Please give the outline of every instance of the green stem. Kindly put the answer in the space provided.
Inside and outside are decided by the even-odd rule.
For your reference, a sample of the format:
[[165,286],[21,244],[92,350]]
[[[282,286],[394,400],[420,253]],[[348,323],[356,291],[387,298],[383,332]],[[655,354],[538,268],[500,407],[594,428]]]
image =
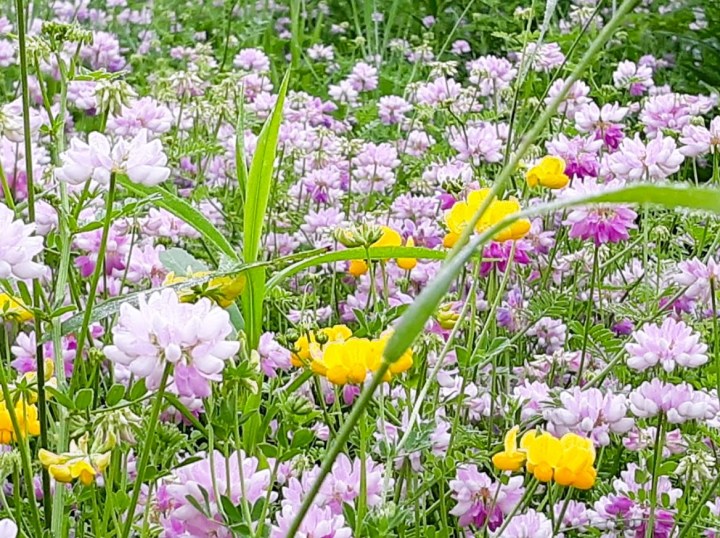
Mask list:
[[143,447],[143,451],[139,461],[131,499],[126,514],[126,519],[124,528],[122,534],[122,538],[128,538],[131,532],[135,510],[140,494],[144,476],[152,449],[156,429],[163,400],[163,396],[172,367],[172,363],[166,363],[151,412],[145,443]]
[[657,499],[657,488],[659,476],[659,470],[662,453],[662,448],[664,444],[664,438],[663,434],[664,424],[664,414],[659,414],[655,443],[652,478],[650,497],[650,510],[648,523],[645,534],[645,538],[653,538],[654,533]]
[[105,256],[110,225],[111,225],[116,187],[116,174],[112,171],[109,186],[106,197],[105,210],[101,240],[95,267],[92,276],[83,318],[81,329],[77,335],[76,357],[81,358],[84,347],[89,326],[100,277],[104,269],[105,261]]
[[286,536],[296,536],[302,522],[319,491],[326,477],[330,472],[336,459],[344,447],[360,418],[372,399],[375,391],[382,381],[391,363],[384,359],[380,366],[373,376],[370,382],[366,384],[358,399],[355,403],[350,414],[344,423],[331,447],[323,459],[319,474],[306,496],[288,531]]
[[715,364],[715,372],[717,392],[717,396],[720,400],[720,331],[718,325],[718,319],[714,278],[710,278],[711,302],[712,308],[713,330],[713,352]]
[[593,261],[593,266],[591,274],[591,280],[585,322],[584,326],[581,359],[577,375],[577,385],[580,386],[582,382],[582,376],[585,365],[587,352],[587,347],[594,303],[594,295],[599,263],[599,248],[597,243],[594,248]]

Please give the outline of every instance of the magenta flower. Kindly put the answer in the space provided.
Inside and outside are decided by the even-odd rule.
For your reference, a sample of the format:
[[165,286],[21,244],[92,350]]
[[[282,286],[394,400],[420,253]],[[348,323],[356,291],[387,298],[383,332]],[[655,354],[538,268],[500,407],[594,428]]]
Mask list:
[[628,111],[627,107],[621,107],[616,103],[603,105],[601,109],[593,101],[586,105],[579,107],[575,114],[575,123],[578,130],[584,133],[594,133],[596,139],[603,140],[607,147],[611,149],[616,149],[624,136],[622,122]]
[[181,302],[173,289],[165,289],[148,296],[141,296],[137,308],[126,302],[121,307],[118,322],[113,328],[113,344],[105,348],[105,354],[110,360],[128,368],[137,378],[144,378],[149,389],[157,389],[167,363],[174,364],[173,379],[181,395],[205,397],[211,394],[210,381],[220,381],[225,362],[239,350],[239,342],[226,340],[233,330],[226,311],[204,298],[194,304]]
[[[570,237],[593,241],[597,245],[623,241],[629,239],[629,230],[636,228],[635,220],[637,215],[634,211],[626,206],[618,205],[593,205],[588,207],[575,208],[570,211],[564,223],[570,226]],[[599,184],[595,178],[587,178],[583,180],[575,180],[571,187],[564,189],[560,195],[564,198],[586,196],[600,193],[623,185],[616,181],[606,184]]]
[[707,346],[699,341],[700,335],[696,333],[682,321],[678,322],[673,317],[667,317],[660,326],[653,324],[645,324],[641,330],[636,331],[633,335],[633,342],[626,344],[625,349],[631,355],[627,362],[629,367],[635,370],[642,371],[660,364],[666,372],[671,372],[678,366],[693,368],[703,365],[709,360],[706,354]]
[[639,119],[645,125],[644,129],[649,137],[654,137],[664,130],[670,130],[678,132],[690,122],[690,111],[683,101],[680,95],[672,93],[654,96],[648,99],[640,114]]
[[487,474],[479,472],[475,464],[466,464],[458,467],[455,479],[449,482],[453,498],[457,503],[449,513],[459,517],[459,524],[464,527],[473,526],[479,529],[487,523],[487,527],[491,530],[495,530],[502,525],[504,519],[515,507],[524,494],[523,480],[521,476],[510,477],[507,484],[493,481]]
[[653,76],[653,72],[651,68],[643,65],[638,65],[631,61],[626,60],[619,63],[613,75],[614,87],[629,90],[630,94],[634,96],[638,96],[643,94],[650,88],[654,86]]

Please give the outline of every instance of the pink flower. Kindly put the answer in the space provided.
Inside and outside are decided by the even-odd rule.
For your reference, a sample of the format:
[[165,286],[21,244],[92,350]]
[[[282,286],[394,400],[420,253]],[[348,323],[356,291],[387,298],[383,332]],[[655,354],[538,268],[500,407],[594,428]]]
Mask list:
[[107,185],[112,172],[126,174],[131,181],[150,186],[160,184],[168,178],[170,170],[165,166],[168,160],[158,139],[148,142],[147,130],[141,129],[130,142],[120,138],[113,147],[106,136],[95,131],[89,134],[87,143],[75,138],[71,140],[70,149],[61,155],[62,166],[55,170],[56,179],[75,185],[79,185],[91,179],[102,185]]
[[226,311],[204,298],[195,303],[181,303],[174,289],[166,289],[141,297],[137,308],[126,302],[121,307],[118,322],[113,328],[113,344],[105,348],[106,356],[112,361],[127,367],[137,378],[144,378],[149,389],[157,389],[167,363],[174,364],[173,379],[181,395],[205,397],[211,393],[210,381],[220,381],[225,362],[239,350],[239,342],[226,339],[233,330]]
[[475,464],[465,464],[458,467],[455,479],[449,482],[453,498],[457,503],[449,513],[459,517],[459,524],[464,527],[473,526],[479,529],[485,525],[487,519],[487,526],[492,532],[501,526],[505,517],[514,509],[524,495],[523,476],[516,476],[509,478],[507,484],[493,481],[487,474],[479,472]]
[[583,106],[580,106],[575,114],[575,123],[577,128],[580,132],[587,133],[593,132],[596,138],[604,141],[607,146],[611,149],[616,149],[623,137],[622,122],[628,111],[627,107],[621,107],[616,103],[603,105],[601,109],[593,101]]
[[291,355],[290,351],[279,344],[275,338],[273,333],[263,333],[260,339],[258,347],[258,353],[260,356],[260,365],[262,370],[268,377],[272,378],[277,376],[276,370],[288,370],[291,365]]
[[631,95],[637,96],[642,94],[655,85],[652,78],[653,72],[650,67],[641,65],[639,66],[631,61],[626,60],[619,63],[613,75],[613,80],[616,88],[628,89]]
[[[629,230],[636,228],[635,220],[637,215],[634,211],[626,206],[618,205],[605,205],[601,204],[587,207],[573,208],[563,223],[570,226],[570,237],[586,240],[592,239],[598,245],[606,243],[615,243],[629,239]],[[575,180],[570,187],[562,191],[561,198],[568,198],[586,196],[600,193],[621,186],[616,180],[608,184],[599,184],[595,178],[588,178],[584,180]]]
[[679,140],[683,145],[679,151],[684,155],[691,157],[695,157],[710,153],[716,153],[720,147],[720,116],[717,116],[711,121],[709,129],[701,125],[685,125],[682,130],[682,135]]
[[673,275],[672,278],[675,283],[687,288],[684,293],[685,297],[707,303],[710,299],[712,290],[710,283],[712,279],[716,284],[716,292],[720,286],[720,264],[717,263],[714,258],[710,257],[706,263],[697,258],[686,260],[679,262],[677,268],[679,272]]
[[381,97],[378,102],[378,111],[381,122],[387,125],[402,124],[406,119],[404,115],[412,109],[412,106],[404,99],[401,97],[392,95]]
[[537,512],[533,509],[529,509],[524,514],[516,515],[510,522],[501,535],[491,535],[495,538],[553,538],[555,535],[552,521],[541,512]]
[[329,508],[323,508],[313,505],[306,515],[298,531],[291,537],[289,535],[290,527],[296,515],[298,506],[286,504],[277,515],[277,524],[272,526],[269,538],[351,538],[353,529],[347,526],[343,516],[334,514]]
[[684,159],[682,153],[678,150],[674,139],[659,134],[646,145],[640,139],[637,133],[634,138],[625,138],[621,143],[617,151],[609,155],[607,159],[607,167],[617,178],[632,181],[648,178],[654,180],[660,180],[665,179],[678,171]]
[[528,43],[524,55],[531,56],[534,54],[532,62],[532,67],[535,71],[542,72],[549,72],[563,64],[566,59],[558,43],[542,43],[538,49],[536,43]]
[[12,277],[19,279],[29,279],[38,278],[45,274],[46,267],[40,263],[33,261],[34,257],[43,251],[43,237],[34,235],[35,229],[35,224],[25,224],[21,219],[15,219],[15,213],[0,202],[0,227],[3,231],[0,237],[0,279],[6,279]]
[[[591,101],[589,97],[590,89],[583,81],[576,81],[571,86],[566,96],[560,103],[557,110],[558,114],[565,115],[569,120],[574,120],[576,111],[587,105]],[[544,101],[548,106],[560,93],[565,84],[565,80],[559,77],[551,86],[548,91],[548,94]]]
[[[245,456],[242,452],[234,452],[225,457],[216,449],[211,460],[208,454],[199,453],[201,460],[175,469],[169,477],[164,479],[163,504],[169,508],[161,520],[165,537],[192,536],[198,538],[229,538],[235,534],[222,523],[219,495],[228,497],[233,504],[237,505],[243,497],[252,505],[260,499],[265,497],[270,487],[270,469],[258,470],[259,464],[257,458]],[[204,507],[210,513],[204,513],[197,509],[197,505]],[[278,496],[274,493],[270,493],[271,502]],[[196,503],[188,502],[188,497],[195,499]]]
[[702,391],[696,390],[690,385],[684,382],[676,385],[664,382],[658,379],[653,379],[642,384],[629,395],[630,406],[632,413],[641,418],[647,418],[656,416],[660,413],[665,413],[668,421],[674,424],[684,423],[688,420],[713,418],[714,403],[711,396]]
[[502,149],[504,145],[503,141],[498,136],[497,131],[494,126],[490,125],[468,127],[464,130],[454,129],[450,129],[449,142],[453,149],[457,150],[459,159],[467,162],[471,162],[476,165],[480,165],[483,161],[491,163],[501,162],[503,156]]
[[364,62],[358,62],[353,68],[348,80],[355,91],[362,92],[375,90],[378,85],[378,72],[377,68]]
[[479,87],[481,95],[485,96],[494,95],[509,88],[512,81],[518,72],[507,59],[489,55],[487,56],[482,56],[474,60],[467,62],[466,67],[469,74],[469,81]]
[[255,48],[241,49],[238,54],[234,57],[233,64],[236,68],[257,73],[265,73],[270,71],[270,61],[267,55],[262,50]]
[[170,110],[164,105],[158,103],[150,97],[145,97],[135,101],[129,105],[122,105],[119,117],[111,116],[108,120],[108,130],[113,133],[120,136],[131,137],[136,135],[143,129],[147,129],[152,135],[158,135],[169,131],[173,123],[173,116]]
[[709,360],[706,354],[707,346],[699,341],[700,335],[696,333],[682,321],[678,322],[673,317],[667,317],[661,325],[653,324],[645,324],[641,330],[636,331],[633,335],[633,342],[626,344],[625,349],[631,355],[627,362],[629,367],[635,370],[642,371],[660,364],[666,372],[671,372],[678,366],[693,368],[703,365]]
[[650,97],[645,104],[640,114],[639,119],[645,125],[644,129],[649,137],[653,137],[659,134],[663,130],[679,131],[690,122],[690,113],[679,95],[671,93],[667,94]]

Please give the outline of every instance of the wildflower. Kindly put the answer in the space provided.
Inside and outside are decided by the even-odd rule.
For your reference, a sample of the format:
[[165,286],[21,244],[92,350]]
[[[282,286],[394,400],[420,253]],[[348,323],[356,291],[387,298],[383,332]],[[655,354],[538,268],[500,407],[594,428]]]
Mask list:
[[337,325],[321,329],[316,333],[311,332],[302,335],[295,341],[294,352],[291,357],[292,366],[300,367],[308,364],[313,357],[319,355],[322,351],[322,346],[336,342],[343,342],[352,337],[352,331],[345,325]]
[[561,320],[551,318],[546,316],[539,319],[527,332],[528,336],[536,337],[538,346],[548,354],[551,354],[562,349],[565,343],[567,327]]
[[626,60],[619,63],[613,75],[614,84],[616,88],[620,88],[629,89],[630,95],[637,96],[641,95],[654,85],[653,77],[653,72],[650,67],[642,65],[637,65],[631,61]]
[[595,459],[595,450],[591,440],[572,433],[567,433],[560,440],[562,454],[554,473],[554,481],[562,486],[570,486],[584,490],[589,489],[594,485],[597,473],[593,466]]
[[87,486],[93,483],[98,476],[102,474],[110,463],[111,452],[107,450],[98,453],[88,447],[88,435],[86,434],[77,441],[71,441],[69,451],[61,454],[56,454],[41,448],[38,454],[41,463],[56,481],[64,483],[69,483],[78,478],[82,484]]
[[33,319],[33,313],[24,303],[21,298],[12,296],[6,293],[0,291],[0,319],[9,320],[19,322],[25,322]]
[[[466,200],[455,203],[449,211],[445,213],[445,222],[449,231],[444,240],[444,245],[453,246],[489,194],[489,189],[481,189],[470,192]],[[520,205],[515,199],[507,200],[492,200],[474,228],[479,234],[509,216],[520,211]],[[529,232],[531,226],[528,219],[518,219],[495,235],[493,239],[500,242],[508,240],[519,240]]]
[[[322,508],[313,504],[305,516],[296,535],[299,538],[312,538],[316,536],[339,538],[352,538],[352,530],[347,524],[342,514],[334,514],[329,507]],[[270,538],[289,538],[290,527],[296,516],[297,508],[293,505],[285,504],[277,515],[277,524],[272,526],[270,533]]]
[[636,133],[635,138],[627,138],[622,141],[617,151],[609,155],[607,159],[607,165],[609,169],[617,178],[630,181],[635,181],[647,178],[653,180],[660,180],[665,179],[679,171],[684,158],[683,154],[678,149],[674,139],[659,134],[645,145]]
[[0,241],[0,279],[14,277],[18,279],[29,279],[41,277],[45,272],[45,267],[41,264],[36,262],[32,259],[43,250],[43,238],[32,234],[35,230],[35,224],[25,224],[21,219],[15,219],[15,213],[5,205],[0,202],[0,228],[3,232]]
[[713,414],[714,401],[712,397],[703,391],[694,389],[690,384],[684,382],[679,384],[666,383],[657,378],[650,381],[646,381],[629,394],[630,409],[638,417],[647,418],[656,416],[660,413],[664,413],[669,423],[676,424],[684,423],[689,420],[710,418]]
[[492,535],[496,538],[553,538],[555,535],[552,522],[544,514],[533,509],[530,509],[523,514],[516,515],[512,519],[501,535]]
[[351,338],[343,342],[336,342],[328,344],[324,349],[321,358],[313,361],[311,367],[313,371],[325,377],[333,384],[342,385],[349,383],[359,384],[365,381],[368,370],[368,364],[373,348],[371,341],[363,338]]
[[264,333],[261,337],[258,346],[258,352],[260,356],[260,366],[262,370],[268,377],[272,378],[277,376],[277,370],[286,370],[290,368],[291,364],[291,355],[290,351],[278,343],[273,333]]
[[562,453],[562,448],[559,440],[551,434],[547,432],[538,433],[535,431],[529,431],[521,439],[521,448],[526,451],[527,464],[526,465],[527,470],[532,473],[537,480],[541,482],[548,482],[552,480],[554,471],[558,464]]
[[12,520],[8,518],[0,520],[0,536],[3,536],[5,538],[16,538],[18,533],[18,527],[16,523]]
[[[398,258],[396,261],[398,266],[402,269],[409,271],[413,270],[417,265],[417,259],[413,258]],[[410,247],[414,247],[415,245],[414,239],[411,237],[409,237],[406,242],[405,246]]]
[[690,111],[679,95],[671,93],[649,97],[640,114],[639,119],[644,125],[644,129],[649,137],[655,137],[663,131],[668,129],[679,133],[690,121]]
[[519,426],[515,426],[506,433],[504,441],[504,450],[494,455],[492,459],[494,465],[499,469],[505,471],[516,471],[520,469],[525,461],[525,456],[524,452],[519,451],[517,447],[517,437],[519,430]]
[[[381,234],[379,238],[371,244],[369,248],[376,247],[391,247],[402,246],[403,242],[401,235],[395,230],[387,226],[380,227]],[[363,260],[351,260],[347,271],[353,276],[358,277],[366,273],[368,269],[367,262]],[[412,258],[401,258],[396,261],[402,269],[409,270],[413,269],[417,264],[417,260]],[[410,237],[405,244],[410,247],[414,246],[414,240]]]
[[537,164],[530,169],[525,176],[529,187],[534,187],[538,185],[553,189],[559,189],[564,187],[569,183],[570,179],[565,173],[565,163],[562,158],[554,156],[546,156]]
[[[369,362],[370,369],[374,371],[380,366],[380,362],[384,354],[385,348],[389,340],[393,333],[393,329],[388,329],[382,333],[378,339],[373,341],[375,347],[373,352],[370,357],[373,362]],[[389,375],[394,375],[405,372],[411,368],[413,364],[413,353],[412,348],[408,348],[399,359],[390,364],[388,371]]]
[[[236,299],[240,296],[246,285],[246,276],[242,273],[235,276],[228,275],[216,277],[203,284],[193,288],[190,292],[184,290],[180,292],[180,298],[182,302],[190,302],[195,300],[199,297],[206,297],[212,300],[224,309],[235,303]],[[196,279],[203,278],[210,274],[209,270],[191,273],[188,277],[177,276],[172,272],[168,273],[162,285],[167,286],[184,282],[190,279]]]
[[[40,424],[38,418],[38,411],[36,406],[26,401],[22,395],[14,405],[14,410],[18,424],[18,428],[22,437],[31,436],[38,436],[40,433]],[[17,440],[15,428],[13,427],[6,401],[0,401],[0,444],[10,444]]]
[[173,379],[181,395],[205,397],[210,395],[210,381],[219,381],[225,364],[239,349],[239,342],[226,340],[227,336],[233,331],[228,313],[204,297],[194,304],[183,303],[173,289],[165,289],[148,296],[141,296],[137,308],[126,302],[121,307],[118,322],[113,328],[113,344],[105,348],[105,354],[111,361],[127,367],[137,378],[144,378],[149,389],[157,389],[167,363],[174,364]]
[[645,324],[642,329],[633,334],[633,342],[626,344],[625,348],[631,356],[627,362],[629,367],[635,370],[642,371],[660,364],[666,372],[671,372],[678,366],[693,368],[703,365],[709,360],[706,354],[707,346],[699,341],[700,335],[696,333],[682,321],[678,322],[673,317],[667,317],[661,325],[653,324]]
[[129,143],[121,138],[112,146],[107,137],[99,132],[93,132],[89,134],[87,143],[75,138],[71,139],[70,148],[61,155],[62,166],[54,171],[57,179],[74,185],[82,184],[91,179],[102,185],[108,185],[111,173],[123,173],[133,182],[151,186],[161,183],[169,177],[170,171],[166,166],[167,157],[163,151],[161,142],[157,139],[148,142],[148,131],[142,128]]
[[511,477],[506,484],[499,482],[494,482],[487,474],[479,472],[476,465],[465,465],[458,466],[455,479],[449,482],[453,498],[457,503],[449,513],[459,517],[459,524],[464,527],[472,525],[479,529],[486,525],[491,530],[495,530],[501,526],[505,517],[513,511],[524,495],[523,480],[521,476]]
[[239,51],[237,55],[234,57],[233,64],[236,68],[257,73],[265,73],[270,71],[270,61],[267,55],[262,50],[255,48],[247,48]]
[[679,150],[683,155],[691,157],[697,157],[709,153],[715,153],[720,151],[720,116],[716,116],[710,123],[709,129],[702,125],[696,125],[690,124],[683,127],[680,141],[683,145]]

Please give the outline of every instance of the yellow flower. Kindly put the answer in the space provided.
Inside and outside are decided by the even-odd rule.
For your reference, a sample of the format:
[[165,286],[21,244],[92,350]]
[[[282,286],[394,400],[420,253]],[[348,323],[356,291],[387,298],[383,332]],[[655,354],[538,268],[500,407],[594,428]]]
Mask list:
[[373,350],[371,341],[364,338],[351,338],[346,341],[327,344],[323,351],[322,359],[313,361],[312,366],[313,371],[326,377],[329,382],[338,385],[344,385],[349,383],[358,384],[364,382],[368,371],[368,359]]
[[519,427],[515,426],[506,433],[504,440],[504,450],[494,455],[492,461],[496,468],[505,471],[516,471],[521,468],[525,461],[525,453],[517,449],[517,436],[519,431]]
[[[314,333],[310,332],[307,334],[303,334],[295,343],[295,351],[291,356],[291,361],[294,366],[301,367],[308,364],[314,356],[321,356],[322,347],[317,341]],[[349,339],[352,335],[352,331],[345,325],[341,324],[321,329],[317,332],[324,336],[325,344],[335,342],[341,342]]]
[[[178,293],[182,302],[191,302],[200,297],[206,297],[212,300],[223,308],[230,307],[241,294],[244,289],[246,282],[246,278],[244,274],[239,274],[234,276],[228,275],[214,278],[203,284],[196,286],[189,290],[180,290]],[[163,283],[164,286],[185,282],[190,279],[194,279],[203,278],[211,273],[207,271],[193,272],[187,277],[180,276],[176,275],[172,272],[168,273]]]
[[6,319],[11,321],[24,322],[31,320],[33,318],[33,314],[19,297],[14,297],[6,293],[0,293],[0,319]]
[[[40,433],[40,426],[37,407],[33,404],[27,404],[22,396],[14,406],[14,409],[17,420],[20,433],[23,437],[28,436],[38,436]],[[5,401],[0,401],[0,444],[9,444],[16,441],[15,430],[11,421],[10,414]]]
[[564,187],[569,183],[570,179],[565,173],[566,164],[562,158],[555,156],[546,156],[536,165],[531,168],[526,174],[526,181],[531,188],[540,185],[552,189],[559,189]]
[[562,455],[562,448],[559,440],[546,431],[539,434],[535,431],[530,431],[524,435],[521,441],[521,448],[526,451],[527,464],[526,465],[528,471],[532,473],[537,480],[541,482],[549,482],[553,477],[554,471],[558,464]]
[[[409,271],[413,269],[417,266],[417,259],[413,258],[398,258],[396,261],[398,266],[402,269]],[[414,247],[415,243],[413,237],[409,237],[406,242],[406,247]]]
[[[375,372],[380,366],[385,349],[389,340],[393,333],[393,329],[388,329],[382,333],[378,339],[374,341],[375,349],[371,357],[370,369]],[[393,375],[402,373],[410,369],[413,364],[413,355],[412,348],[409,348],[401,357],[389,366],[387,380]]]
[[[445,215],[445,223],[449,231],[442,242],[447,249],[453,247],[463,231],[469,224],[473,216],[480,208],[487,198],[490,190],[486,188],[470,192],[466,201],[458,201]],[[475,226],[474,231],[479,234],[501,221],[506,217],[520,211],[521,207],[516,199],[512,198],[508,200],[492,200]],[[526,219],[520,219],[495,235],[493,239],[497,241],[518,240],[525,236],[530,231],[530,222]]]
[[[402,246],[402,237],[397,231],[387,226],[380,226],[381,234],[380,238],[370,245],[370,248],[377,247],[385,247]],[[368,271],[368,266],[366,260],[351,260],[348,267],[348,273],[357,278]],[[408,259],[397,259],[399,267],[409,270],[414,268],[417,262],[415,259],[410,258]],[[411,237],[408,241],[407,246],[414,246]]]
[[596,453],[591,440],[572,433],[567,433],[560,440],[562,455],[555,470],[554,477],[555,482],[563,486],[572,486],[583,490],[590,489],[595,483],[597,473],[593,466]]
[[88,450],[88,439],[86,434],[76,442],[72,441],[70,445],[70,449],[67,453],[57,454],[41,448],[37,456],[41,463],[56,481],[64,483],[69,483],[76,479],[85,485],[89,485],[93,483],[98,475],[102,474],[110,463],[111,451],[95,453]]

